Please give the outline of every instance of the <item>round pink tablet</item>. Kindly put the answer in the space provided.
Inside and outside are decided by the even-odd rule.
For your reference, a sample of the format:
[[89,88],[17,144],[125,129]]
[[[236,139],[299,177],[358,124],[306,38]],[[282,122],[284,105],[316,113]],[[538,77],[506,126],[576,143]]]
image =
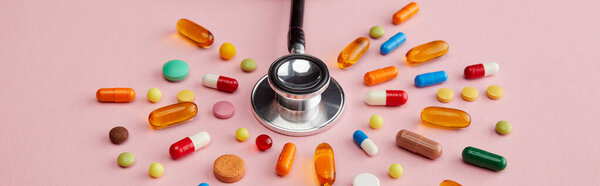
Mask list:
[[213,113],[217,118],[224,119],[230,118],[234,113],[234,108],[232,104],[230,102],[226,101],[219,101],[213,105]]

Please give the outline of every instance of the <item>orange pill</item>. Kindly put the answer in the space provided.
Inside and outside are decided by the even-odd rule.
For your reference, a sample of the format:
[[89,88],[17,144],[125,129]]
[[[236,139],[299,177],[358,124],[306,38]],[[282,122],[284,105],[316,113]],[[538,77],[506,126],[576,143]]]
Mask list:
[[192,41],[198,46],[203,47],[201,48],[206,48],[210,47],[213,43],[214,41],[214,37],[212,33],[210,31],[203,27],[187,19],[183,18],[177,22],[177,29],[180,34],[188,38]]
[[397,67],[392,66],[368,72],[364,75],[364,81],[366,85],[373,85],[388,81],[394,78],[398,75],[399,71]]
[[198,111],[197,105],[192,102],[182,102],[159,108],[151,112],[148,119],[151,126],[155,129],[160,129],[176,125],[190,120],[194,118]]
[[135,97],[135,92],[133,89],[129,88],[101,88],[97,90],[96,95],[98,101],[101,102],[109,102],[124,103],[133,101]]
[[449,49],[449,44],[442,40],[437,40],[435,41],[429,42],[415,47],[408,51],[406,55],[406,59],[407,63],[411,65],[415,65],[423,63],[442,56],[446,54],[447,53]]
[[411,2],[393,15],[393,23],[395,24],[399,24],[403,22],[404,22],[415,14],[419,11],[419,8],[416,2]]
[[283,148],[276,165],[276,171],[278,175],[283,176],[287,175],[291,169],[293,162],[295,156],[296,148],[295,144],[291,143],[286,143]]
[[365,37],[360,37],[356,39],[342,50],[338,57],[338,61],[337,63],[339,67],[344,69],[349,67],[355,64],[363,55],[368,49],[370,44],[368,39]]

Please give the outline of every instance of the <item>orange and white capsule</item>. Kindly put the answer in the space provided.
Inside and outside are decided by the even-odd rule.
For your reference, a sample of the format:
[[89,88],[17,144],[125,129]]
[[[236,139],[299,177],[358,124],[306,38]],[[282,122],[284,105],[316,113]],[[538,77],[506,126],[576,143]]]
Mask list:
[[107,102],[124,103],[133,101],[135,97],[135,92],[133,89],[129,88],[101,88],[97,90],[96,95],[98,101],[101,102]]
[[234,92],[238,87],[238,81],[235,79],[229,77],[212,74],[207,74],[203,76],[202,82],[204,86],[208,87],[222,91],[229,92]]

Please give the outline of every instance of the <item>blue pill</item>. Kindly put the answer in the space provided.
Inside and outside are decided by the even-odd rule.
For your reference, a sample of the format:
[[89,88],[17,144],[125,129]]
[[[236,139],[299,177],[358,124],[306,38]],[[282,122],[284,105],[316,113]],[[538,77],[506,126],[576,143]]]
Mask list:
[[210,185],[206,183],[202,183],[197,186],[208,186]]
[[360,130],[356,130],[353,135],[353,138],[354,142],[370,156],[373,156],[377,154],[378,150],[377,146],[372,142],[364,132]]
[[381,45],[380,50],[381,54],[385,55],[389,53],[398,47],[406,41],[406,37],[404,33],[402,32],[400,32],[398,33],[386,41],[386,42]]
[[418,74],[415,78],[415,85],[418,87],[423,87],[438,84],[442,83],[446,81],[448,77],[447,73],[444,71],[439,71],[435,72],[432,72],[419,75]]

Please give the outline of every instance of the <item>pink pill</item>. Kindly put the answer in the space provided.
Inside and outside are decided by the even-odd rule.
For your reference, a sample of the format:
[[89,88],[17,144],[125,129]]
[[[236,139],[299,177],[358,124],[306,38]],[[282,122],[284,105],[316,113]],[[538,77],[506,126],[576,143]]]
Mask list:
[[225,101],[219,101],[213,105],[213,113],[217,118],[224,119],[230,118],[234,113],[234,109],[233,105],[229,102]]

